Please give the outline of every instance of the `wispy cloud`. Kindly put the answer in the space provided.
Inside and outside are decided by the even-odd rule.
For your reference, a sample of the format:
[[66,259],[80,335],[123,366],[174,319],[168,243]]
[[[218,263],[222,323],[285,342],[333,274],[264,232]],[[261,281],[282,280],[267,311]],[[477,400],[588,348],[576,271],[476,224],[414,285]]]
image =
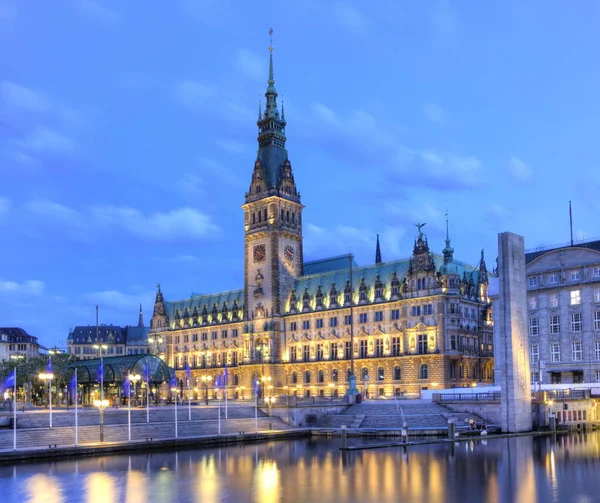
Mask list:
[[424,104],[423,111],[426,117],[433,122],[438,123],[443,123],[445,119],[445,114],[444,109],[440,106],[434,103],[429,102]]
[[44,294],[46,285],[43,281],[37,280],[27,280],[20,283],[19,282],[4,280],[0,280],[0,294],[19,295],[29,295],[40,296]]
[[35,214],[42,215],[51,219],[59,220],[65,222],[74,223],[78,221],[81,217],[79,212],[67,206],[51,201],[43,199],[35,199],[37,200],[32,200],[26,203],[25,208],[26,210]]
[[139,308],[139,304],[152,298],[155,292],[148,291],[137,294],[129,294],[116,290],[105,290],[103,291],[92,292],[84,294],[84,298],[90,302],[94,303],[104,308],[113,309],[121,311],[126,311],[135,312]]
[[335,17],[339,23],[355,35],[363,36],[367,34],[369,30],[369,23],[365,16],[352,6],[343,2],[336,2],[333,7],[333,12]]
[[44,112],[49,111],[51,107],[51,103],[47,97],[41,93],[10,81],[2,81],[0,84],[0,92],[2,97],[2,101],[7,105],[18,108],[40,112]]
[[242,49],[237,52],[235,62],[236,69],[249,79],[256,81],[266,81],[267,77],[266,58],[246,49]]
[[195,174],[189,173],[185,173],[179,182],[179,184],[182,190],[190,194],[196,195],[203,192],[204,181],[203,178]]
[[211,86],[189,79],[183,79],[175,82],[173,90],[173,95],[176,101],[187,108],[196,109],[205,108],[211,104],[210,100],[215,94],[215,89]]
[[521,159],[516,157],[512,157],[509,162],[510,170],[513,176],[518,180],[522,182],[527,183],[533,181],[533,172],[531,168]]
[[0,197],[0,221],[8,214],[12,204],[11,200],[7,198],[2,197],[1,199]]
[[216,140],[216,146],[228,152],[233,153],[240,154],[238,153],[243,153],[246,149],[245,145],[241,143],[234,140]]
[[106,24],[112,24],[118,20],[118,15],[113,11],[98,1],[92,0],[77,0],[76,5],[82,13],[86,14],[89,17]]
[[38,153],[44,153],[62,155],[72,154],[76,149],[76,144],[70,137],[51,129],[42,126],[37,128],[22,140],[18,142],[19,146],[27,150]]

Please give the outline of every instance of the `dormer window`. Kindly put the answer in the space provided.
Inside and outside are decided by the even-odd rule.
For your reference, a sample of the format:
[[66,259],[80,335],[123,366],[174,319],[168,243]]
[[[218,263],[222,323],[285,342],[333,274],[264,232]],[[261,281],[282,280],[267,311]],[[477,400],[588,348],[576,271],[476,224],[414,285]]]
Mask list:
[[258,185],[256,187],[256,193],[257,195],[261,193],[261,187],[262,186]]

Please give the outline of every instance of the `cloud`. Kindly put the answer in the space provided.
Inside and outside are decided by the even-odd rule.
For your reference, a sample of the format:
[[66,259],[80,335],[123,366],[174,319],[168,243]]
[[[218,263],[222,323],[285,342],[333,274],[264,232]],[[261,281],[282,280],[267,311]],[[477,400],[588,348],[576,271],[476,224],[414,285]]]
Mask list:
[[94,19],[107,24],[111,24],[117,21],[118,17],[116,13],[98,2],[93,0],[79,0],[75,3],[81,12]]
[[131,234],[151,240],[165,241],[181,238],[205,238],[221,232],[219,227],[212,222],[209,216],[191,207],[185,207],[165,212],[157,212],[146,215],[134,208],[105,205],[92,207],[91,212],[96,223],[106,228],[120,228]]
[[266,81],[267,77],[266,58],[262,57],[251,51],[243,49],[237,52],[235,62],[236,69],[249,79],[256,81]]
[[25,209],[30,212],[46,216],[54,219],[72,223],[79,220],[80,214],[75,210],[64,205],[47,200],[40,199],[30,201],[25,205]]
[[115,290],[107,290],[84,294],[84,298],[91,302],[95,303],[102,307],[120,310],[131,311],[139,307],[139,305],[143,298],[153,294],[144,293],[140,295],[132,294],[128,294]]
[[76,144],[72,139],[56,131],[42,126],[37,128],[22,140],[18,142],[19,146],[27,150],[38,153],[44,153],[60,155],[65,155],[72,154],[76,149]]
[[10,22],[14,21],[17,17],[18,13],[16,6],[7,2],[0,4],[0,22]]
[[215,89],[212,87],[193,80],[184,79],[176,82],[174,86],[173,93],[175,100],[185,107],[195,110],[205,108],[211,105],[211,100],[215,95]]
[[367,19],[353,7],[343,2],[337,2],[333,8],[334,15],[340,24],[351,32],[356,35],[363,36],[367,34],[369,30],[369,25]]
[[13,107],[39,112],[45,112],[51,110],[51,104],[47,97],[40,93],[15,83],[7,81],[2,81],[0,84],[0,92],[3,102]]
[[446,2],[442,2],[432,9],[430,13],[431,22],[436,31],[441,34],[447,36],[453,36],[457,34],[458,30],[458,23],[456,11]]
[[433,103],[429,102],[424,104],[423,111],[425,116],[433,122],[438,123],[442,123],[445,119],[445,113],[442,107]]
[[239,154],[245,152],[246,149],[244,144],[241,143],[234,140],[216,140],[216,146],[228,152]]
[[516,157],[512,157],[509,162],[510,170],[513,176],[519,181],[527,183],[533,181],[533,173],[530,167],[522,160]]
[[35,166],[39,164],[39,161],[34,157],[19,151],[10,151],[7,155],[13,161],[24,166]]
[[185,173],[179,183],[181,189],[186,192],[192,194],[198,194],[203,192],[204,179],[199,176],[191,173]]
[[399,221],[411,227],[416,222],[427,222],[429,229],[433,228],[442,229],[444,221],[442,212],[428,202],[420,202],[418,203],[412,202],[408,204],[406,200],[396,201],[391,200],[384,203],[384,211]]
[[12,281],[0,280],[0,294],[19,295],[29,295],[40,296],[44,294],[46,285],[43,281],[37,280],[27,280],[21,283]]

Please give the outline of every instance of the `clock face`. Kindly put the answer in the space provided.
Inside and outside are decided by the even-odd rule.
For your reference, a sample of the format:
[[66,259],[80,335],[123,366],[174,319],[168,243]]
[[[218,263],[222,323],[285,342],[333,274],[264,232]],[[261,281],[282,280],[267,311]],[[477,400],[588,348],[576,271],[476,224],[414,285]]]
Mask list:
[[295,252],[293,247],[289,245],[284,248],[284,255],[286,260],[290,261],[290,262],[294,260]]
[[264,244],[260,245],[254,246],[253,253],[254,262],[261,262],[265,260],[266,256],[266,248]]

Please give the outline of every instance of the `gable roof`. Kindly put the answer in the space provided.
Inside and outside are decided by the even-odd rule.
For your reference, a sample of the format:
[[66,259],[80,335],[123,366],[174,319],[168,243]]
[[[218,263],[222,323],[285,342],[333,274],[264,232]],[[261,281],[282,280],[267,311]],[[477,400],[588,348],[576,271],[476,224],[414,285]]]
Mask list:
[[[349,269],[349,259],[350,255],[343,255],[339,256],[306,262],[303,265],[303,275],[306,276],[325,273],[329,272]],[[358,268],[358,264],[353,260],[353,268]]]

